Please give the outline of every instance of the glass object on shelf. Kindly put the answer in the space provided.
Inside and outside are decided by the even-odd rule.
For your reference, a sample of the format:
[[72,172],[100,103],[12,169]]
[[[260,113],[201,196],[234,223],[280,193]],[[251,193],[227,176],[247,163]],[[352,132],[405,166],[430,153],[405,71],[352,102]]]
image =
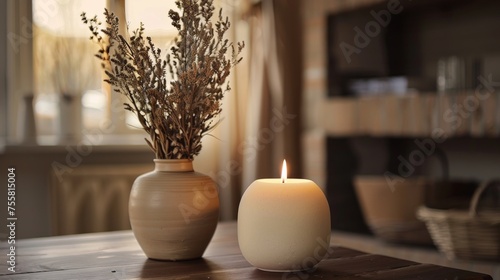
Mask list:
[[459,92],[465,90],[466,74],[466,64],[464,59],[456,56],[452,56],[439,59],[437,65],[437,85],[438,93],[454,93]]

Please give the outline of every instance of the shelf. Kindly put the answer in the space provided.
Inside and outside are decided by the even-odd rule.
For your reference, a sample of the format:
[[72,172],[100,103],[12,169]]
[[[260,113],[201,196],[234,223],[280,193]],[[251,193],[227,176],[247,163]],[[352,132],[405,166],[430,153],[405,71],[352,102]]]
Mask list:
[[388,94],[384,95],[363,97],[336,97],[327,99],[322,105],[323,118],[322,127],[328,136],[383,136],[410,137],[430,137],[443,138],[464,136],[483,137],[498,137],[500,133],[500,94],[480,91],[456,94],[442,94],[430,93],[410,94],[401,96]]

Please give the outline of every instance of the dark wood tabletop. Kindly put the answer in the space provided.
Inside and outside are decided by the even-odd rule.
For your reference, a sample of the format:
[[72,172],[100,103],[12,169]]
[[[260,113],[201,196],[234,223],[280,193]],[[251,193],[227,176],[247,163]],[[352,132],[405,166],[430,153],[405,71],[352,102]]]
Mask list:
[[[241,254],[237,240],[236,222],[220,223],[212,240],[203,257],[193,261],[165,262],[150,260],[143,254],[131,231],[124,231],[74,235],[18,240],[16,244],[16,273],[10,273],[5,260],[0,263],[0,279],[65,279],[203,279],[336,279],[340,280],[349,279],[413,279],[432,280],[493,279],[487,275],[428,264],[422,264],[400,259],[365,253],[342,247],[332,246],[333,252],[328,258],[323,260],[314,271],[297,273],[278,273],[260,271],[251,266]],[[1,248],[3,253],[7,250],[7,242],[2,242]],[[6,259],[6,252],[2,254],[2,259]]]

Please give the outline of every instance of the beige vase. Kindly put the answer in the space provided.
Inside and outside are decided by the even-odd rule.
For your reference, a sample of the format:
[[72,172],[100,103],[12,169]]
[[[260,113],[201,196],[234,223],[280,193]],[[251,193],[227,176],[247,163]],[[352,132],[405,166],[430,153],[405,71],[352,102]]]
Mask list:
[[218,222],[219,208],[219,199],[215,182],[209,176],[193,171],[192,160],[163,160],[155,159],[155,170],[140,176],[135,180],[131,191],[129,203],[129,213],[131,226],[137,241],[148,258],[159,260],[169,260],[173,261],[200,258],[203,254],[212,237]]
[[57,125],[58,129],[57,133],[58,135],[58,140],[59,144],[69,144],[76,143],[81,140],[82,132],[82,108],[81,95],[65,94],[61,94],[59,97],[58,110],[59,108],[59,116]]

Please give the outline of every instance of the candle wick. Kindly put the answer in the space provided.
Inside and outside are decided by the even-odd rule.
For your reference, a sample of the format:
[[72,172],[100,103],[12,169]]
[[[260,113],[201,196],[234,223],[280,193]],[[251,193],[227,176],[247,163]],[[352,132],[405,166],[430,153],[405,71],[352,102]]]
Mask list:
[[285,179],[283,177],[282,179],[282,183],[285,183]]

